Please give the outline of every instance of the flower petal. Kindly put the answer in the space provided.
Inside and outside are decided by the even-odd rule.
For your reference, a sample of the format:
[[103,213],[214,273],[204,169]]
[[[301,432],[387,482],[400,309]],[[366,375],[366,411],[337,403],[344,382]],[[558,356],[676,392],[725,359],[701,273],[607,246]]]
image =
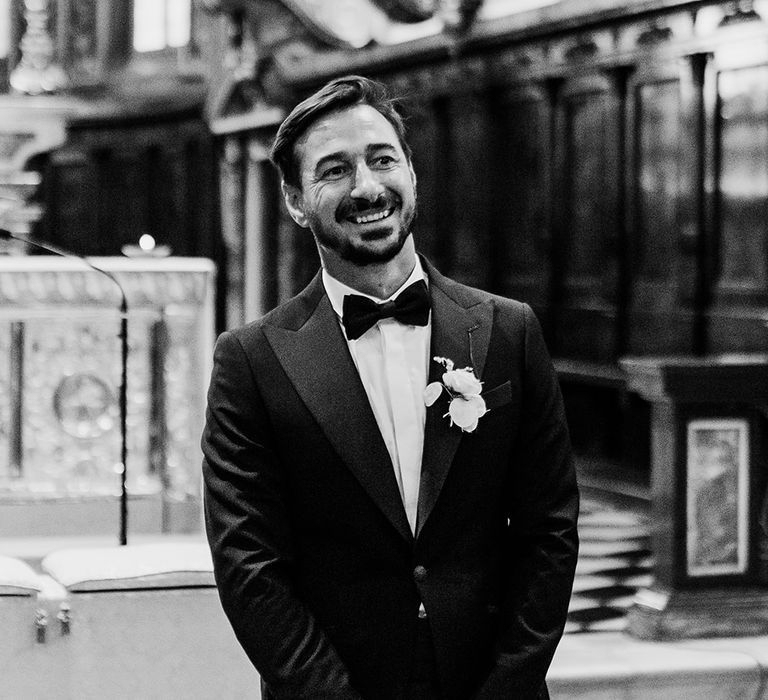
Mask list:
[[481,383],[470,369],[465,368],[449,371],[443,374],[443,383],[453,392],[464,396],[475,395],[480,393],[483,388]]
[[450,402],[449,409],[449,414],[452,422],[464,430],[472,426],[476,427],[478,418],[477,408],[473,403],[461,397],[457,397]]
[[443,385],[439,382],[432,382],[425,388],[424,393],[424,401],[426,406],[431,406],[437,399],[441,394],[443,390]]
[[484,415],[488,410],[485,401],[483,397],[479,395],[466,396],[467,401],[473,405],[477,413],[478,418]]

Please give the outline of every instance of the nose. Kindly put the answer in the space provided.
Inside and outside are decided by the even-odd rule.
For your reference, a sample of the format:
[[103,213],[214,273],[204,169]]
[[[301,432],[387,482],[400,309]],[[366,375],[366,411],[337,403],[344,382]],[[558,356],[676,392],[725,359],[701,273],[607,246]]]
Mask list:
[[371,201],[379,197],[384,191],[384,187],[374,172],[369,168],[367,163],[361,161],[356,165],[354,182],[354,186],[349,195],[353,198],[365,199]]

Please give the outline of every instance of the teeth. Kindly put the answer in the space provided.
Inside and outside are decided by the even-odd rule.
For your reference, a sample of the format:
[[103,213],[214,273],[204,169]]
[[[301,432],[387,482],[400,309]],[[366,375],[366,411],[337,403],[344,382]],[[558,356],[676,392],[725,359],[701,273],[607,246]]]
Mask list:
[[364,223],[368,223],[376,221],[383,219],[387,217],[392,213],[393,209],[388,209],[378,213],[372,214],[365,216],[359,217],[355,217],[355,222],[359,224]]

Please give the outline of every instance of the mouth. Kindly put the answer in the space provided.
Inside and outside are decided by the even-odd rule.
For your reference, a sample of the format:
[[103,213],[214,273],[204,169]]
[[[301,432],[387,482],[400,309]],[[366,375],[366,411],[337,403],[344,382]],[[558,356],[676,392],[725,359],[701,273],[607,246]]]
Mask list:
[[346,221],[360,225],[361,224],[365,224],[379,222],[388,218],[394,213],[396,207],[390,207],[385,209],[371,213],[359,214],[352,214],[346,217]]

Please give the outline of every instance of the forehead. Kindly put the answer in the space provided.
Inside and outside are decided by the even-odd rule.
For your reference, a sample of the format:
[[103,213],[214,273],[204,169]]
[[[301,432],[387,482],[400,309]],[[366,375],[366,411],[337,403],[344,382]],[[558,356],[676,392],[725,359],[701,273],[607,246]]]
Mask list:
[[337,153],[362,153],[373,144],[388,144],[402,153],[401,144],[392,124],[379,112],[369,105],[361,104],[333,111],[325,115],[312,124],[296,143],[295,152],[302,166],[311,167],[326,155]]

